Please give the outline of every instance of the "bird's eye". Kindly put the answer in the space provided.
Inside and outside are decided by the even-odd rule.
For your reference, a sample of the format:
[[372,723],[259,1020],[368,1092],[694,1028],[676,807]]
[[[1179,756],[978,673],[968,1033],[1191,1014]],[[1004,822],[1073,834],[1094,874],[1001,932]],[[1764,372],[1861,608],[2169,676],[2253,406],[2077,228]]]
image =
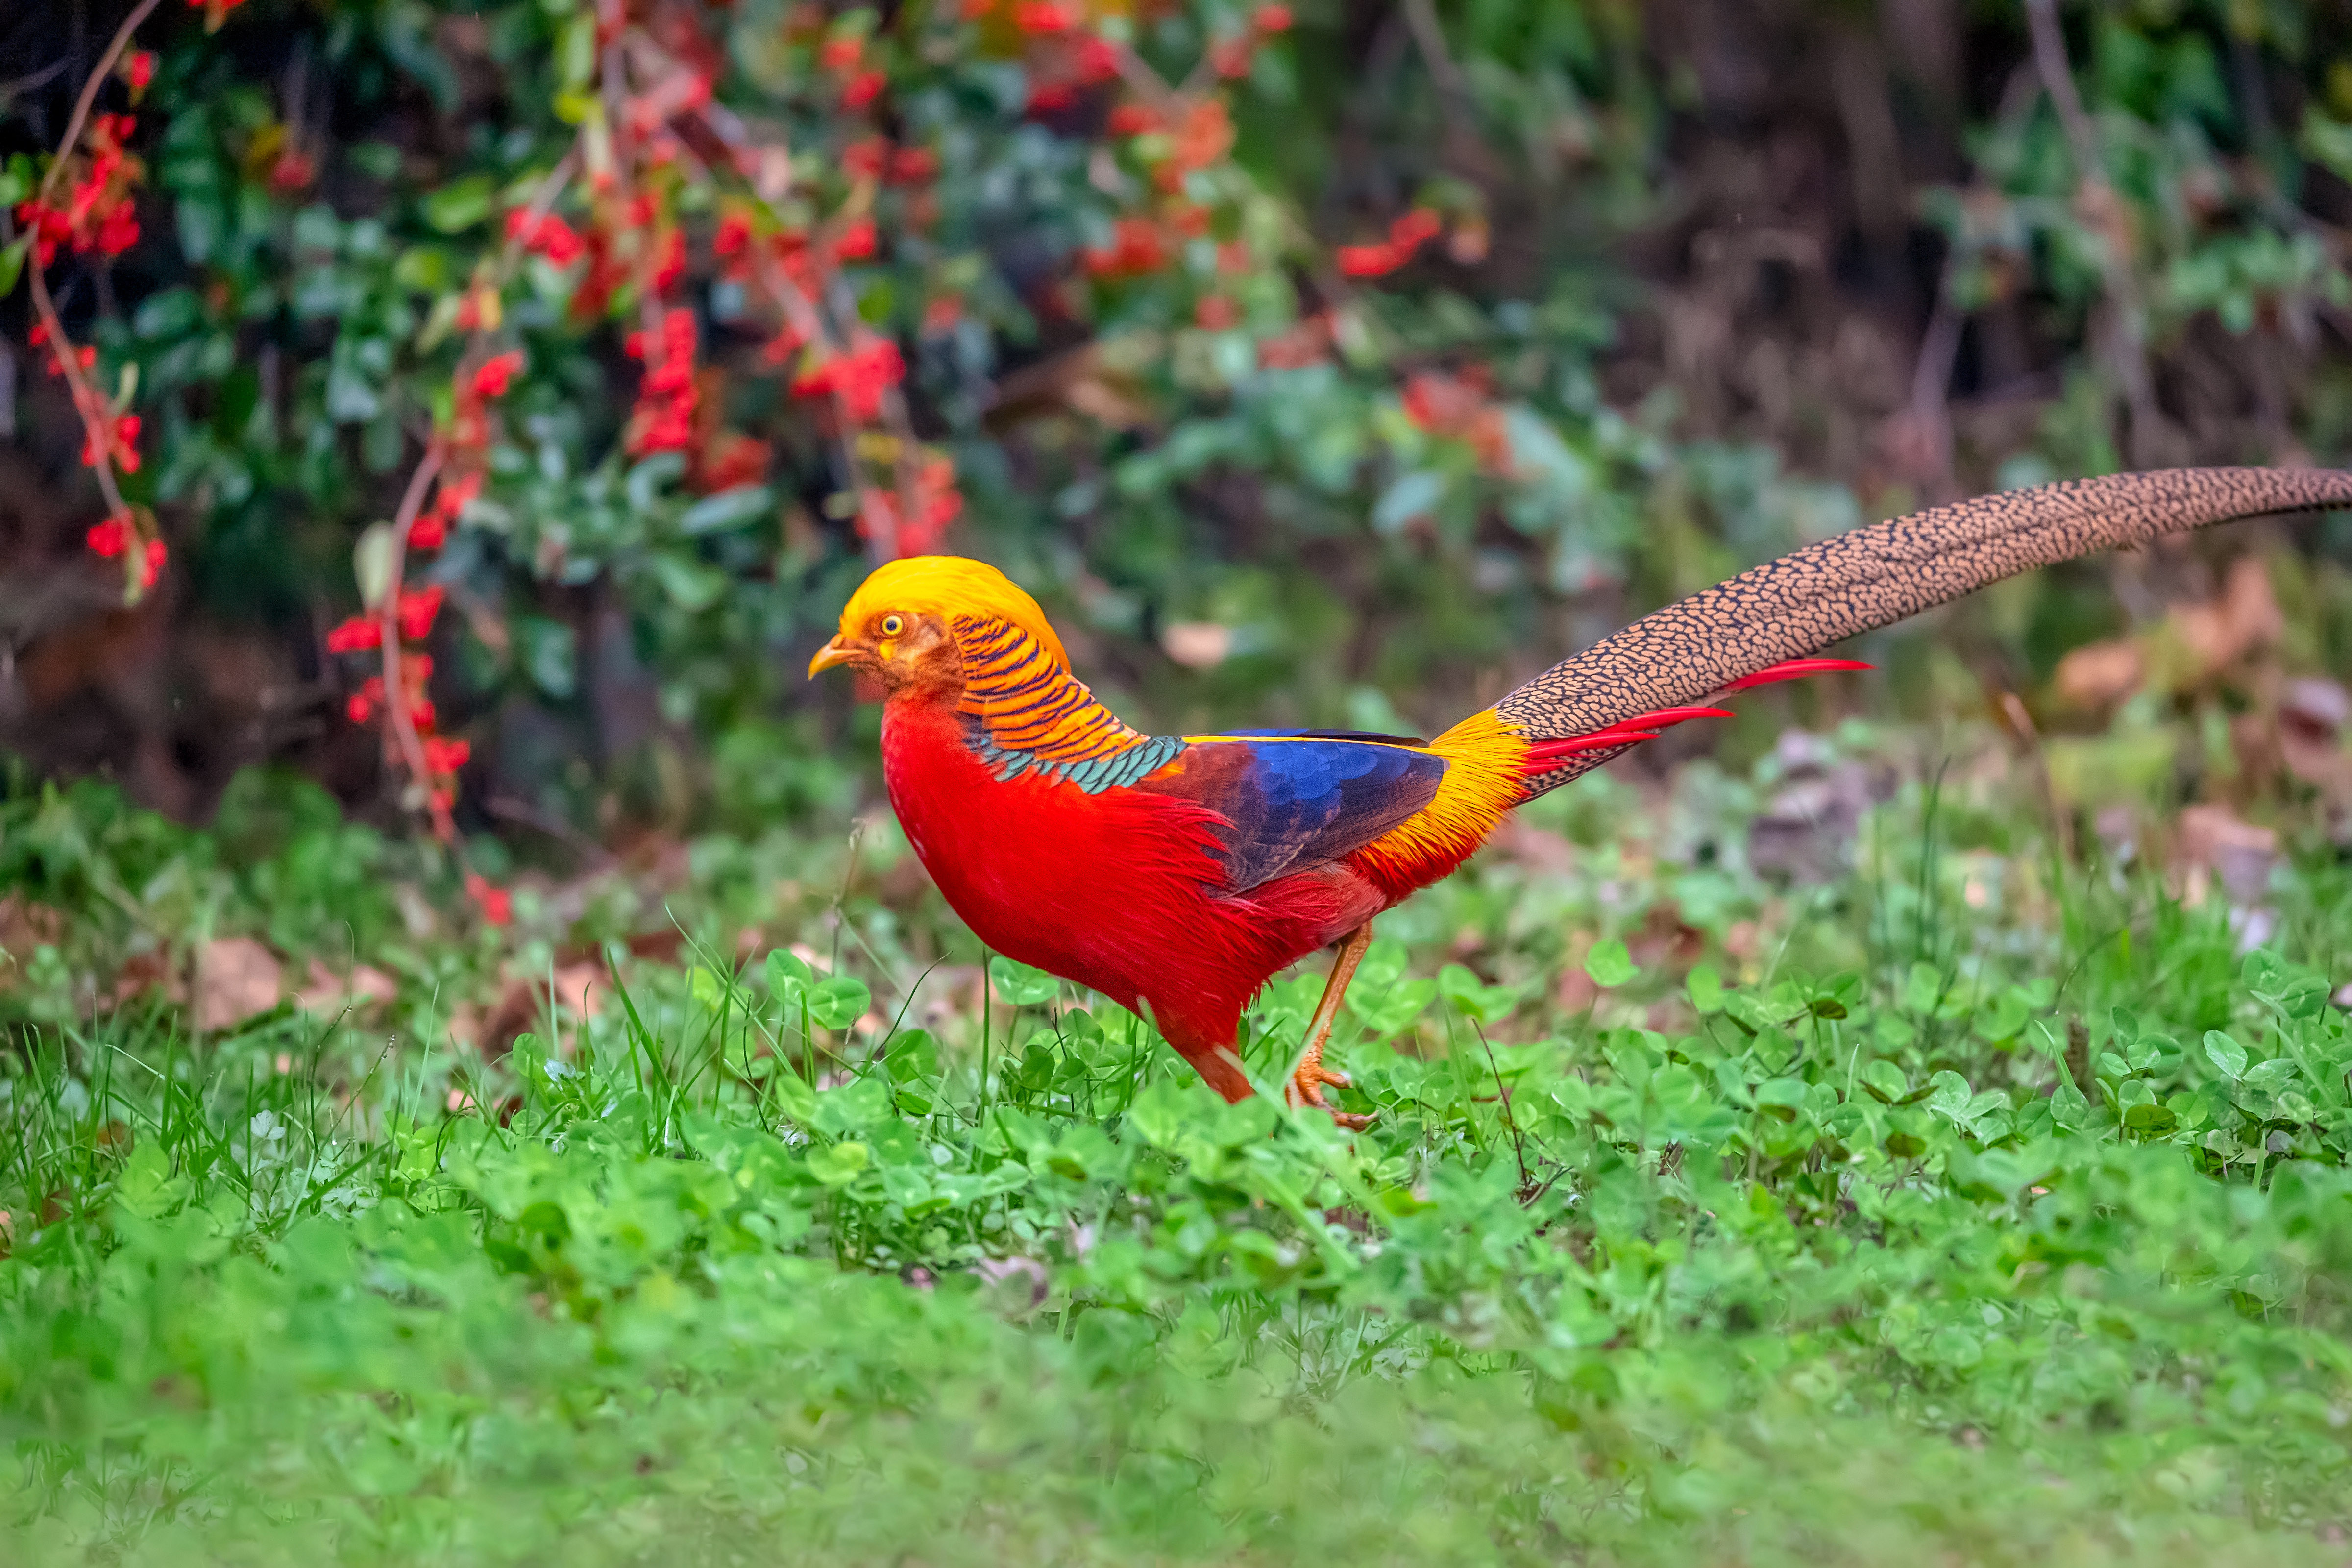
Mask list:
[[887,637],[896,637],[901,635],[907,627],[903,616],[894,614],[884,617],[880,624],[880,630]]

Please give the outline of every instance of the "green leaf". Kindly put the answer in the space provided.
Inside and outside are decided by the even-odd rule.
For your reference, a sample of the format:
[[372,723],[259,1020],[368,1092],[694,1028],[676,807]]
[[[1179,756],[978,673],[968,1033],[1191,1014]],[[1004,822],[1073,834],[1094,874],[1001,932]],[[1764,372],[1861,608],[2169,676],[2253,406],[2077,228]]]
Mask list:
[[1438,992],[1455,1012],[1482,1025],[1492,1025],[1507,1019],[1518,1004],[1518,993],[1515,987],[1486,984],[1471,971],[1461,964],[1448,964],[1442,969],[1437,980]]
[[1360,1019],[1368,1035],[1378,1038],[1395,1035],[1412,1026],[1437,994],[1437,983],[1432,979],[1403,979],[1384,989],[1360,986],[1351,989],[1347,999],[1348,1010]]
[[771,951],[765,960],[765,972],[772,994],[781,998],[789,994],[796,994],[801,988],[813,984],[814,974],[809,965],[786,949],[778,948]]
[[[13,291],[19,279],[33,237],[28,230],[0,251],[0,300],[4,300]],[[0,201],[0,205],[9,205]]]
[[596,18],[593,12],[584,10],[571,18],[559,33],[555,55],[558,82],[566,89],[575,91],[587,88],[593,80],[596,58]]
[[2206,1054],[2217,1068],[2228,1078],[2234,1080],[2244,1078],[2248,1058],[2247,1049],[2227,1034],[2220,1031],[2208,1031],[2202,1038]]
[[1957,1122],[1967,1120],[1975,1093],[1964,1077],[1948,1069],[1941,1069],[1931,1076],[1927,1103],[1929,1110]]
[[1627,946],[1622,940],[1612,939],[1594,944],[1584,961],[1585,972],[1597,986],[1606,989],[1622,985],[1635,978],[1639,972],[1631,958]]
[[1894,1062],[1880,1058],[1869,1062],[1858,1075],[1864,1088],[1882,1102],[1893,1103],[1903,1099],[1909,1091],[1908,1079]]
[[1719,1012],[1724,1008],[1724,988],[1718,973],[1712,965],[1701,964],[1692,969],[1686,978],[1686,993],[1696,1011],[1704,1016]]
[[918,1028],[901,1032],[890,1043],[885,1062],[893,1080],[902,1084],[938,1075],[940,1070],[938,1048],[933,1037],[927,1031]]
[[868,1146],[862,1142],[846,1141],[812,1150],[807,1158],[807,1167],[817,1181],[827,1187],[841,1187],[853,1181],[868,1167],[871,1158]]
[[518,616],[511,625],[522,668],[538,689],[557,700],[569,699],[576,689],[576,633],[571,626],[544,616]]
[[418,246],[405,250],[395,262],[392,275],[395,285],[412,291],[430,294],[438,293],[451,286],[454,277],[454,264],[447,250],[436,246]]
[[1215,1102],[1196,1079],[1189,1085],[1160,1078],[1146,1087],[1136,1097],[1125,1120],[1145,1141],[1160,1149],[1172,1150],[1191,1130],[1207,1127],[1214,1119]]
[[816,1091],[796,1072],[786,1068],[776,1073],[767,1080],[767,1088],[784,1114],[795,1121],[807,1126],[814,1119],[817,1105]]
[[187,1179],[170,1175],[170,1161],[157,1140],[142,1137],[116,1179],[115,1200],[127,1211],[142,1218],[155,1219],[180,1207],[188,1194]]
[[807,992],[807,1005],[810,1020],[817,1026],[835,1030],[845,1029],[865,1015],[870,1006],[870,991],[864,982],[849,976],[832,976],[819,982]]
[[426,224],[440,233],[456,234],[478,225],[489,216],[497,185],[487,174],[464,177],[426,195],[421,206]]
[[1059,981],[1051,974],[999,955],[991,960],[989,969],[991,983],[997,994],[1016,1007],[1040,1005],[1052,1002],[1059,993]]
[[353,571],[362,605],[373,610],[383,605],[392,590],[393,558],[395,538],[390,522],[378,521],[364,528],[353,549]]
[[689,992],[697,1005],[708,1012],[718,1013],[729,1006],[729,999],[733,988],[730,979],[704,965],[697,964],[689,973]]
[[2240,1079],[2246,1087],[2264,1092],[2275,1092],[2292,1082],[2298,1074],[2298,1065],[2291,1058],[2278,1058],[2257,1064],[2244,1070]]
[[1448,482],[1443,474],[1429,470],[1417,470],[1405,474],[1390,485],[1375,504],[1370,519],[1373,529],[1382,532],[1392,532],[1432,510],[1443,498]]
[[1914,962],[1907,973],[1902,993],[1900,1005],[1905,1011],[1919,1015],[1932,1014],[1939,1004],[1945,989],[1943,975],[1937,968],[1923,962]]
[[690,536],[719,531],[754,521],[772,513],[776,506],[773,492],[766,485],[747,485],[712,494],[689,506],[678,521],[680,531]]

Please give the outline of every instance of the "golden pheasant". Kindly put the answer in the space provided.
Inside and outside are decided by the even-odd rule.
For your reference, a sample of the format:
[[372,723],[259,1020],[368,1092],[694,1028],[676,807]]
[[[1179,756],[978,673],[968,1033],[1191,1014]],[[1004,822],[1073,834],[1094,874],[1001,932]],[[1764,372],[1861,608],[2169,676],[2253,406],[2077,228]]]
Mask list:
[[1293,1103],[1325,1106],[1324,1086],[1346,1082],[1320,1059],[1376,915],[1463,864],[1510,809],[1678,722],[1722,712],[1696,702],[1769,681],[1859,664],[1812,657],[1832,645],[2031,568],[2221,521],[2352,503],[2352,473],[2212,468],[2115,476],[2008,492],[1857,529],[1759,566],[1633,623],[1429,741],[1356,732],[1249,731],[1155,738],[1121,723],[1080,683],[1037,604],[992,566],[950,556],[911,557],[878,567],[854,595],[809,673],[842,664],[872,672],[887,691],[881,745],[888,795],[916,852],[956,912],[995,951],[1091,988],[1148,1016],[1212,1086],[1232,1100],[1253,1092],[1234,1048],[1241,1012],[1271,975],[1334,941],[1339,952],[1285,1090]]

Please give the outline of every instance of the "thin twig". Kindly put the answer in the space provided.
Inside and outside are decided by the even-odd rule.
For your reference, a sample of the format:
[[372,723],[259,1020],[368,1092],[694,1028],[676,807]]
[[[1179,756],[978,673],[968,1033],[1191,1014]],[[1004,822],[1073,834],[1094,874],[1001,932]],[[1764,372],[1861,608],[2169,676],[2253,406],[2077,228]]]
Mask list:
[[2131,457],[2139,463],[2154,461],[2172,444],[2168,425],[2156,405],[2147,345],[2147,313],[2135,268],[2123,202],[2107,178],[2095,126],[2084,107],[2073,74],[2054,0],[2026,0],[2035,67],[2053,103],[2076,168],[2077,206],[2099,232],[2114,333],[2108,355],[2131,414]]
[[110,517],[121,517],[130,511],[115,477],[110,444],[103,437],[103,411],[108,401],[86,380],[50,295],[36,248],[26,254],[33,302],[44,327],[54,363],[66,379],[75,405],[86,426],[90,448],[97,460],[91,467],[106,500]]
[[424,790],[434,835],[444,843],[454,843],[457,835],[448,807],[433,788],[431,770],[409,706],[401,670],[402,652],[399,611],[408,533],[422,507],[426,491],[440,470],[446,457],[438,438],[430,443],[410,479],[394,519],[383,601],[377,607],[380,624],[386,709],[394,742],[418,785]]
[[[91,465],[108,506],[110,518],[121,518],[130,513],[114,476],[110,443],[104,438],[108,403],[82,374],[47,285],[37,241],[28,246],[26,256],[32,298],[59,371],[65,377],[96,461]],[[57,152],[44,175],[36,198],[45,206],[66,169],[89,120],[96,98],[131,40],[137,27],[154,11],[161,0],[142,0],[119,27],[100,61],[84,84]]]
[[1518,1191],[1524,1194],[1532,1186],[1532,1179],[1526,1163],[1523,1143],[1511,1102],[1510,1091],[1500,1072],[1497,1059],[1477,1019],[1468,1019],[1481,1043],[1497,1086],[1501,1113],[1513,1140],[1515,1156],[1520,1179]]
[[38,198],[45,204],[64,166],[67,156],[78,143],[98,94],[131,41],[136,29],[160,4],[160,0],[142,0],[120,26],[100,61],[83,86],[57,154],[39,188]]
[[1473,142],[1476,139],[1475,106],[1466,76],[1452,56],[1432,0],[1404,0],[1402,10],[1416,46],[1437,89],[1451,136]]

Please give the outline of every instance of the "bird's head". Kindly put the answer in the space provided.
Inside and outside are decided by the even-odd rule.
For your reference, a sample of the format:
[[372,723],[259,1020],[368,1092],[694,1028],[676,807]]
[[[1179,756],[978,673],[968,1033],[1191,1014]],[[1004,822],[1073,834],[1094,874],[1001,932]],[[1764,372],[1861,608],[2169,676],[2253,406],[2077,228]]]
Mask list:
[[1016,626],[1066,670],[1066,655],[1037,603],[992,565],[961,557],[930,555],[895,560],[874,570],[843,610],[838,633],[811,659],[810,677],[837,665],[874,674],[891,695],[956,692],[962,682],[962,661],[955,632],[959,622],[998,621]]

